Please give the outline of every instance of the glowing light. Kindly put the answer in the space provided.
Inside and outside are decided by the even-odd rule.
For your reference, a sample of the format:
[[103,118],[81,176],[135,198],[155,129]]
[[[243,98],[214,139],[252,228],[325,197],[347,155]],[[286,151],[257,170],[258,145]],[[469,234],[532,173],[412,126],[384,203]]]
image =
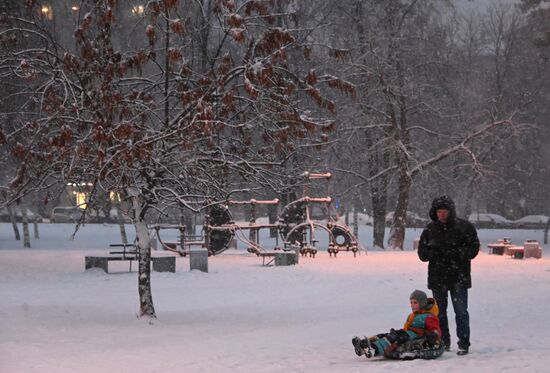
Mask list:
[[47,5],[42,5],[40,9],[42,16],[48,19],[52,19],[53,16],[51,6]]
[[77,207],[84,209],[86,208],[87,194],[82,192],[74,192],[75,196],[76,202]]
[[116,192],[111,191],[110,193],[109,191],[109,196],[111,201],[114,202],[120,201],[120,197],[118,193]]
[[72,11],[77,12],[79,10],[79,6],[77,5],[73,5],[71,8]]
[[65,185],[70,186],[75,186],[73,187],[82,186],[93,186],[93,183],[89,182],[86,182],[74,183],[69,182]]
[[143,14],[145,9],[143,5],[132,6],[132,14],[137,15],[141,15]]

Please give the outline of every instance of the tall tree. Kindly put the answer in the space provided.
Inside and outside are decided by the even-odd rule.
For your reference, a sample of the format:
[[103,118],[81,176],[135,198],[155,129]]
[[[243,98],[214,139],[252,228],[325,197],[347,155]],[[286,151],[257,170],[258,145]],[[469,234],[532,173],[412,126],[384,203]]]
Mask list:
[[458,107],[452,99],[456,94],[456,82],[451,78],[457,69],[455,60],[458,44],[454,45],[449,3],[407,0],[348,2],[341,6],[349,11],[342,11],[340,16],[348,20],[341,23],[356,25],[353,33],[346,34],[342,39],[347,45],[343,48],[350,56],[346,68],[358,88],[357,105],[348,104],[352,114],[348,118],[350,137],[363,147],[353,147],[351,157],[360,158],[365,168],[351,162],[347,172],[358,179],[357,185],[370,184],[376,230],[375,245],[380,246],[380,239],[383,235],[386,201],[393,204],[391,194],[395,195],[395,210],[388,243],[391,248],[403,248],[407,212],[415,179],[435,169],[439,163],[444,168],[452,157],[455,170],[480,168],[480,149],[475,145],[488,136],[499,138],[500,128],[512,126],[511,109],[498,118],[484,116],[485,107],[478,107],[472,115],[464,116],[464,107]]
[[[27,33],[42,41],[41,48],[18,48],[4,57],[2,75],[26,82],[26,88],[17,93],[37,105],[29,114],[31,118],[14,131],[6,131],[3,135],[18,166],[17,175],[10,187],[17,194],[41,180],[93,184],[88,203],[91,208],[100,200],[99,194],[115,192],[131,205],[140,256],[138,284],[141,316],[155,317],[150,281],[150,241],[146,223],[148,214],[173,205],[197,211],[222,202],[239,189],[235,177],[276,190],[294,180],[284,167],[290,155],[302,144],[322,144],[316,138],[320,132],[332,129],[329,122],[305,112],[299,105],[306,96],[323,111],[334,110],[333,103],[322,95],[313,76],[299,74],[289,61],[289,55],[301,47],[291,31],[277,25],[271,4],[263,1],[248,1],[238,5],[232,1],[197,2],[172,0],[150,1],[141,19],[145,42],[139,50],[126,50],[115,41],[112,31],[121,10],[114,0],[89,0],[82,3],[74,40],[77,46],[76,52],[60,44],[55,35],[42,28],[36,20],[9,17],[3,27],[4,35],[11,35],[16,43]],[[196,25],[191,17],[195,13],[204,19]],[[197,61],[194,57],[197,49],[201,58]]]

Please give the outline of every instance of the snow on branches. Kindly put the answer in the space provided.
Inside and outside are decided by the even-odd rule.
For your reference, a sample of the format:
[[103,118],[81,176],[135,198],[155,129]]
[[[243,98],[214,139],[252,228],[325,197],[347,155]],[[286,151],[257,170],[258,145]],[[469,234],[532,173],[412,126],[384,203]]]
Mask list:
[[[48,54],[48,63],[29,53],[32,47],[20,46],[13,70],[13,79],[26,79],[35,75],[35,84],[25,93],[38,109],[28,123],[35,123],[35,130],[29,125],[20,130],[21,148],[13,149],[22,161],[38,149],[48,156],[41,160],[56,166],[49,176],[64,182],[86,179],[105,192],[116,191],[123,193],[130,187],[140,189],[148,206],[177,202],[162,200],[155,191],[158,187],[168,187],[176,192],[170,195],[193,195],[202,200],[219,199],[231,192],[233,172],[266,181],[260,175],[267,170],[283,166],[289,155],[301,144],[311,142],[321,144],[335,127],[322,118],[336,111],[335,103],[325,95],[326,86],[353,95],[353,86],[333,77],[312,71],[304,77],[297,56],[310,54],[311,50],[297,41],[295,33],[276,21],[286,17],[284,2],[248,1],[240,6],[230,0],[215,1],[204,7],[182,1],[150,1],[139,14],[111,1],[82,2],[82,17],[66,27],[76,30],[73,41],[30,21],[34,33],[51,42],[44,47]],[[127,28],[122,22],[132,13],[133,28]],[[41,168],[36,167],[29,178],[37,178]],[[182,174],[194,176],[181,178]]]

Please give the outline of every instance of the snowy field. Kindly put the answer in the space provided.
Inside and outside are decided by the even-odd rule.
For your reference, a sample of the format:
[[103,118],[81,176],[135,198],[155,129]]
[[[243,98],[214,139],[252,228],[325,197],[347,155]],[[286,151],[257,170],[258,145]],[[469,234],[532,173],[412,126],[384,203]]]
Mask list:
[[[24,249],[14,239],[10,224],[0,224],[0,372],[53,372],[57,373],[94,372],[417,372],[547,372],[550,364],[550,275],[549,246],[544,246],[542,259],[517,260],[488,254],[485,244],[506,235],[519,245],[526,239],[543,240],[542,231],[510,230],[480,230],[483,250],[473,262],[473,287],[470,292],[471,353],[463,358],[456,355],[456,338],[452,339],[453,351],[436,360],[392,361],[381,358],[368,360],[354,354],[351,342],[352,335],[369,335],[402,326],[409,311],[408,296],[415,288],[426,290],[427,264],[420,262],[412,248],[412,239],[420,235],[420,230],[408,230],[405,252],[369,250],[355,258],[351,253],[340,253],[337,258],[329,258],[325,251],[314,259],[301,257],[299,265],[286,267],[261,267],[261,259],[240,249],[228,251],[209,260],[209,273],[189,271],[189,259],[177,257],[177,273],[152,273],[152,288],[158,319],[152,326],[138,318],[137,272],[128,272],[128,263],[115,263],[109,267],[115,273],[107,274],[100,270],[84,271],[84,255],[107,253],[107,244],[120,241],[117,225],[86,225],[73,241],[68,240],[72,226],[40,224],[40,239],[32,241],[33,249]],[[361,241],[368,248],[372,241],[370,227],[363,227],[360,232]]]

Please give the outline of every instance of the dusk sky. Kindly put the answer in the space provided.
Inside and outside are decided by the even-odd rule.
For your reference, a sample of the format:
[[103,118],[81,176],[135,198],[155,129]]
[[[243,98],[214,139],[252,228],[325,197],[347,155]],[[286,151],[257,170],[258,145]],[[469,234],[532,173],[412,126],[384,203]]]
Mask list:
[[462,7],[466,10],[475,10],[484,11],[485,9],[488,5],[498,3],[500,2],[515,3],[519,1],[515,0],[457,0],[456,3],[458,6]]

